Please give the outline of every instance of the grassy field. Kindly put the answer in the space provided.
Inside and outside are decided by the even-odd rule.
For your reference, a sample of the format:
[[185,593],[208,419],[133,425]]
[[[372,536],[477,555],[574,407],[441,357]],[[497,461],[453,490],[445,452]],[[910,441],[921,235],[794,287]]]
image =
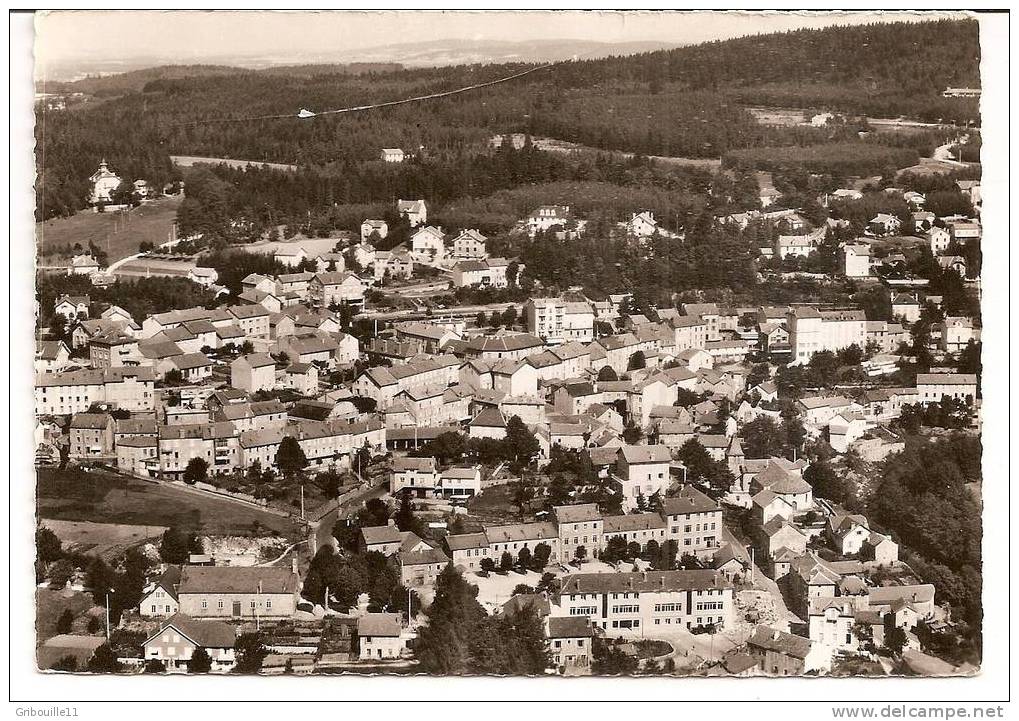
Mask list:
[[175,196],[148,202],[126,213],[94,213],[86,210],[68,218],[56,218],[36,224],[36,238],[41,264],[66,266],[68,259],[56,255],[46,256],[42,254],[55,252],[59,248],[72,248],[76,242],[86,249],[91,241],[108,253],[108,260],[112,262],[138,252],[140,242],[149,241],[156,245],[166,242],[182,198]]
[[[77,469],[62,471],[52,468],[44,468],[39,471],[37,490],[38,515],[44,519],[149,526],[175,526],[210,535],[259,535],[272,530],[288,538],[296,539],[304,536],[291,520],[242,504],[197,493],[181,488],[137,480],[103,472],[84,473]],[[256,522],[260,531],[254,531]]]
[[89,618],[84,613],[94,606],[91,593],[36,588],[36,621],[37,643],[41,643],[57,634],[56,625],[64,610],[70,610],[75,617],[72,627],[72,633],[84,633]]
[[131,547],[147,541],[159,541],[167,526],[157,526],[99,523],[87,521],[74,521],[50,519],[42,519],[41,524],[54,532],[66,548],[78,552],[101,556],[108,559],[116,556]]
[[256,167],[267,166],[272,169],[292,172],[296,171],[298,166],[290,164],[286,164],[246,160],[240,160],[210,157],[188,156],[170,156],[172,162],[176,165],[182,167],[190,167],[197,164],[216,165],[225,165],[232,168],[239,168],[243,169],[252,166]]

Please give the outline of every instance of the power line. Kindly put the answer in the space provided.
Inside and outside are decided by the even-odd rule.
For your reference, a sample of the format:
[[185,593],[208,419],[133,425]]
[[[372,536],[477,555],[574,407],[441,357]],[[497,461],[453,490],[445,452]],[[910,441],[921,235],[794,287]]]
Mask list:
[[379,103],[313,112],[303,108],[297,113],[276,114],[235,118],[224,118],[200,120],[183,123],[172,124],[171,127],[191,126],[212,123],[246,122],[260,120],[270,120],[296,118],[303,119],[310,119],[322,116],[358,112],[446,97],[455,95],[511,81],[538,71],[550,68],[570,61],[565,60],[549,63],[501,78],[452,90]]

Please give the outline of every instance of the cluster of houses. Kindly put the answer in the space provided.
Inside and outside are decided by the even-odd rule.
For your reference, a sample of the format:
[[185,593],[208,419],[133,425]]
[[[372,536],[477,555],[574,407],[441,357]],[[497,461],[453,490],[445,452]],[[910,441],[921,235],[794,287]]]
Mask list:
[[[977,399],[977,376],[946,371],[920,374],[911,389],[884,384],[921,309],[920,296],[891,290],[892,317],[870,321],[861,309],[812,304],[739,308],[701,301],[646,314],[621,312],[626,295],[595,301],[578,292],[530,298],[523,306],[522,329],[472,327],[467,317],[400,322],[365,342],[344,331],[336,306],[362,309],[369,281],[348,270],[342,253],[315,256],[316,271],[244,277],[237,302],[214,309],[184,308],[137,319],[115,305],[98,310],[87,296],[61,296],[52,310],[74,323],[69,343],[41,339],[36,346],[36,441],[41,452],[59,446],[75,461],[108,463],[131,475],[182,481],[193,458],[203,459],[211,476],[275,467],[284,438],[296,439],[307,460],[307,473],[352,468],[362,448],[377,456],[390,453],[389,493],[461,507],[492,484],[490,469],[406,455],[449,431],[474,439],[504,439],[516,417],[537,438],[539,466],[561,451],[585,451],[600,480],[619,498],[622,515],[605,515],[595,504],[559,505],[543,518],[429,540],[391,525],[361,528],[360,547],[394,559],[405,587],[427,589],[449,563],[473,574],[508,554],[516,562],[538,555],[565,573],[542,621],[558,668],[589,668],[595,635],[653,634],[657,628],[730,629],[737,622],[736,587],[754,567],[724,539],[722,505],[748,509],[758,564],[786,590],[809,629],[805,637],[761,626],[731,662],[738,673],[797,673],[827,667],[836,653],[861,649],[860,624],[870,626],[876,644],[890,622],[910,635],[918,622],[944,620],[927,583],[883,584],[889,573],[909,577],[893,539],[871,528],[866,518],[814,497],[803,460],[746,457],[741,429],[759,417],[782,418],[776,381],[748,382],[751,362],[806,364],[818,353],[856,346],[865,352],[866,388],[855,395],[803,395],[793,406],[806,431],[842,453],[911,404]],[[159,630],[144,642],[144,659],[160,660],[170,669],[187,662],[198,647],[209,650],[215,671],[233,667],[236,622],[291,619],[299,612],[300,580],[294,568],[187,565],[169,568],[146,592],[138,613],[159,621]],[[414,231],[405,245],[378,252],[371,243],[389,234],[385,221],[365,220],[352,258],[376,280],[411,276],[417,263],[447,270],[456,286],[507,286],[511,261],[488,256],[485,237],[474,229],[450,235],[428,224],[425,200],[397,202]],[[669,543],[701,562],[696,569],[575,572],[565,564],[599,558],[615,538],[644,550]],[[392,614],[363,614],[351,631],[360,659],[378,661],[407,657],[409,632]],[[679,452],[693,440],[733,476],[732,486],[710,496],[689,481]],[[582,233],[585,225],[566,206],[542,206],[521,224],[526,232]],[[932,342],[945,354],[957,353],[980,336],[973,318],[949,317],[932,331]],[[869,245],[859,241],[845,246],[846,274],[859,278],[870,273]],[[667,236],[650,212],[639,212],[622,226],[635,239]],[[814,238],[793,212],[776,211],[790,238]],[[282,243],[276,258],[294,268],[310,258]],[[216,277],[196,268],[193,281],[213,285]]]

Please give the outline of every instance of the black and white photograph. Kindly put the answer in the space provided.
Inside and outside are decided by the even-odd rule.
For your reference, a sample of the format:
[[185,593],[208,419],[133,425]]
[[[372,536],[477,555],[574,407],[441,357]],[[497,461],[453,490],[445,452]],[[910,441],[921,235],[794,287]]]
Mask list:
[[[380,682],[394,701],[446,678],[524,697],[531,682],[552,698],[575,698],[597,678],[621,701],[661,687],[670,699],[735,700],[745,693],[863,703],[872,693],[933,702],[923,678],[958,694],[1008,662],[987,650],[1010,634],[1007,525],[1008,151],[1007,85],[988,86],[987,59],[1007,53],[1008,13],[948,11],[301,10],[123,10],[30,12],[28,139],[28,175],[10,173],[31,203],[23,231],[11,234],[12,273],[24,287],[23,342],[12,334],[11,383],[33,395],[10,420],[26,463],[22,535],[10,592],[29,599],[18,621],[34,651],[10,659],[44,688],[102,688],[112,698],[192,700],[253,688],[272,701]],[[997,374],[985,376],[984,340],[997,347]],[[989,705],[968,716],[997,718]]]

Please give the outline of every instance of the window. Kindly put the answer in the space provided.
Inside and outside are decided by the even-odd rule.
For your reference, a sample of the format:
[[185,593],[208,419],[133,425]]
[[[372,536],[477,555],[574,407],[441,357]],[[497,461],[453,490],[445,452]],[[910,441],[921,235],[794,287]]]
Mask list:
[[272,607],[272,603],[271,599],[267,599],[265,603],[266,610],[267,609],[271,609]]
[[202,600],[201,605],[202,609],[207,609],[208,605],[207,601],[206,600]]
[[155,605],[151,605],[151,613],[155,614],[157,611],[157,606]]
[[224,608],[224,604],[223,600],[219,600],[217,603],[217,607],[218,609],[222,609]]

